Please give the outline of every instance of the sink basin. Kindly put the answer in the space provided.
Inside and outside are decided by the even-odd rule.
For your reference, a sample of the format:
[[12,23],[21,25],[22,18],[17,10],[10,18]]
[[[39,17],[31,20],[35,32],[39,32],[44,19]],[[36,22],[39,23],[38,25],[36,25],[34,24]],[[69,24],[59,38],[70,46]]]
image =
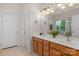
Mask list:
[[[64,36],[58,36],[56,38],[53,38],[53,36],[52,35],[45,35],[44,37],[45,37],[46,40],[52,41],[63,45],[67,45],[67,46],[76,46],[79,45],[79,41],[76,41],[76,40],[79,40],[79,39],[76,38],[73,38],[71,37],[69,38],[70,41],[67,40],[67,37]],[[76,39],[76,40],[75,40]]]
[[64,39],[59,41],[64,45],[66,45],[70,46],[68,45],[75,46],[79,45],[79,41],[76,41],[72,39],[69,40],[71,41],[67,41],[67,39]]

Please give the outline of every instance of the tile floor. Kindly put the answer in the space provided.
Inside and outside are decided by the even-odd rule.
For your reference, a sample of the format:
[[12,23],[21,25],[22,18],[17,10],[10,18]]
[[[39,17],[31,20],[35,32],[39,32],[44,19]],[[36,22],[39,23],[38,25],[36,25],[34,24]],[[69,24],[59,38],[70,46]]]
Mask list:
[[29,53],[25,48],[21,47],[13,47],[15,48],[11,48],[3,50],[0,51],[1,52],[0,55],[3,56],[37,56],[35,53],[31,52]]

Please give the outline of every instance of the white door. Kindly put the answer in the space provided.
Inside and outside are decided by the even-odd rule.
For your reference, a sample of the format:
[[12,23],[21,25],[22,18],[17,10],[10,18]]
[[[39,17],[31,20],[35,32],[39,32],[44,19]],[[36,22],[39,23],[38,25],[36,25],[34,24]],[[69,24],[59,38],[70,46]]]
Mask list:
[[24,44],[27,49],[29,48],[29,22],[28,17],[25,13],[24,18]]
[[3,27],[2,30],[3,28],[2,35],[2,48],[5,48],[18,45],[17,32],[17,16],[13,14],[3,14],[2,17],[3,15],[2,20],[2,24],[3,22],[2,27]]

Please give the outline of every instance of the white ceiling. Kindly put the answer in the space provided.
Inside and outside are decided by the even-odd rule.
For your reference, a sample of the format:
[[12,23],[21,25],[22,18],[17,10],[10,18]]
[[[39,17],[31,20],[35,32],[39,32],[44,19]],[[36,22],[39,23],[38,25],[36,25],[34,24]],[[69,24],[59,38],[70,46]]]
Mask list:
[[74,9],[79,9],[75,7],[78,6],[79,6],[79,4],[75,4],[74,6],[70,7],[68,7],[67,5],[67,3],[63,3],[63,5],[66,5],[67,7],[68,8],[62,9],[61,10],[58,6],[57,8],[58,3],[40,3],[40,11],[44,8],[49,7],[55,10],[55,12],[51,14],[59,14],[63,12],[68,11]]
[[[60,9],[60,8],[56,6],[60,3],[37,3],[36,6],[37,4],[39,8],[40,5],[40,11],[44,8],[50,7],[51,8],[55,10],[55,12],[50,14],[53,14],[51,15],[59,14],[63,13],[68,11],[68,12],[74,9],[78,10],[77,9],[79,10],[79,8],[76,8],[76,5],[78,5],[79,7],[79,3],[75,5],[71,7],[68,7],[64,9]],[[12,7],[13,6],[14,7],[15,6],[19,6],[20,8],[24,6],[24,4],[28,4],[26,3],[14,3],[16,4],[12,3],[9,4],[5,3],[0,3],[0,10],[13,9],[11,10],[13,10],[17,8],[17,7],[12,9]],[[63,3],[61,4],[66,5],[66,3]],[[7,9],[6,7],[7,5]],[[30,4],[30,3],[29,2],[29,4]],[[10,8],[9,9],[9,7],[10,7]]]

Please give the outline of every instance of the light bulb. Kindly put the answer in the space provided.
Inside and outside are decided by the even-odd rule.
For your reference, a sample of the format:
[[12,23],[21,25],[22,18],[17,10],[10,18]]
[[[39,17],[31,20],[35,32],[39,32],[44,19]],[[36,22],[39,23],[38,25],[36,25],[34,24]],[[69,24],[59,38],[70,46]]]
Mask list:
[[61,4],[56,5],[59,7],[63,5]]
[[52,10],[51,10],[52,13],[56,11]]
[[43,12],[40,12],[40,16],[42,13]]
[[47,14],[50,14],[50,12],[47,12]]
[[50,11],[52,9],[48,8],[47,11]]
[[42,10],[42,13],[46,13],[45,9],[43,12]]
[[61,6],[60,9],[65,9],[66,7],[65,6]]
[[73,3],[71,3],[68,5],[69,7],[73,6]]
[[40,15],[42,15],[42,11],[40,11]]

